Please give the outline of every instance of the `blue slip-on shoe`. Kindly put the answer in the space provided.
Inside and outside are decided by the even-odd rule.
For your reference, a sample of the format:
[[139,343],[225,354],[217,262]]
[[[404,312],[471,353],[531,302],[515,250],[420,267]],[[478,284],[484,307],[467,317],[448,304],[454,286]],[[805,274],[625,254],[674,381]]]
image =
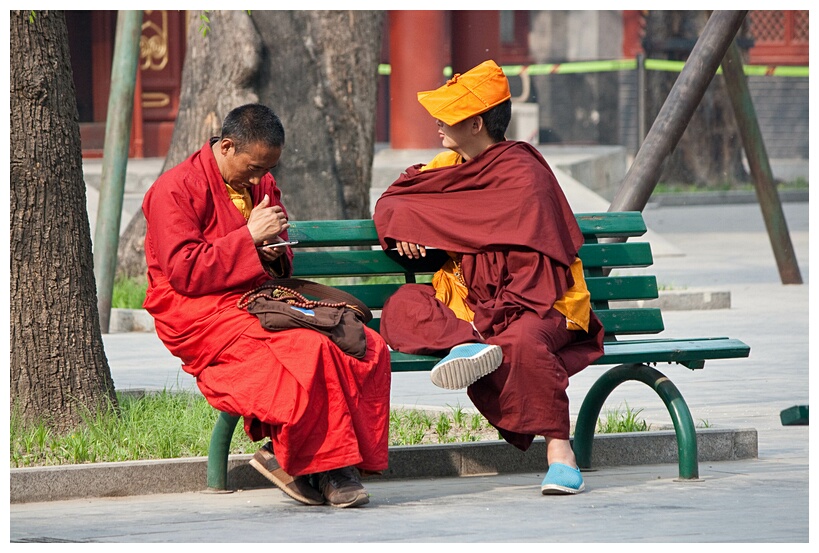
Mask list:
[[432,382],[437,386],[448,389],[455,390],[465,388],[480,378],[489,374],[500,366],[503,356],[501,348],[496,345],[492,345],[476,343],[457,345],[451,349],[450,353],[434,366],[430,375]]
[[541,491],[543,495],[568,495],[580,493],[585,489],[585,485],[580,470],[561,463],[551,463],[541,486]]

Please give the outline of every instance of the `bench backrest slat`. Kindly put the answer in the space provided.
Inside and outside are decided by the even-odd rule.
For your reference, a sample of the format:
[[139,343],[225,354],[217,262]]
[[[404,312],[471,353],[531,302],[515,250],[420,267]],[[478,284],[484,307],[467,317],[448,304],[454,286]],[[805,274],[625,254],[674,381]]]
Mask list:
[[655,275],[630,275],[628,276],[604,277],[586,277],[586,283],[592,298],[596,301],[637,300],[656,299],[658,295],[658,289]]
[[627,243],[609,243],[603,244],[595,243],[582,245],[578,254],[583,261],[584,269],[601,268],[646,267],[653,264],[653,257],[648,243],[635,242]]
[[[354,251],[327,250],[323,251],[298,251],[293,276],[302,277],[323,277],[377,275],[399,275],[409,273],[421,274],[435,272],[446,259],[446,253],[439,250],[429,254],[426,258],[418,260],[408,260],[392,252],[386,253],[380,249],[374,249]],[[297,247],[303,247],[300,241]]]
[[[366,245],[378,245],[378,236],[371,219],[352,219],[337,221],[291,221],[290,238],[304,242],[316,247]],[[576,214],[576,219],[583,235],[587,237],[599,238],[630,237],[642,236],[647,230],[640,212],[596,213]]]
[[649,334],[661,332],[664,328],[660,310],[657,308],[623,308],[621,309],[607,309],[594,310],[602,322],[607,335],[618,335]]
[[[294,276],[312,279],[341,288],[355,295],[374,310],[381,309],[386,299],[405,282],[430,282],[431,276],[446,260],[448,254],[440,250],[428,250],[426,259],[409,260],[394,253],[381,251],[372,219],[334,221],[291,221],[290,239],[298,240]],[[618,307],[618,301],[654,299],[658,297],[657,281],[653,275],[635,274],[620,274],[623,269],[649,267],[654,261],[648,242],[606,242],[607,238],[637,238],[647,232],[641,212],[575,214],[585,242],[578,253],[583,262],[594,309],[606,328],[607,339],[614,339],[616,335],[652,334],[664,330],[660,309],[632,306]],[[369,325],[378,329],[378,317]],[[607,274],[610,269],[618,269],[612,274]]]
[[606,212],[602,213],[580,213],[575,215],[581,231],[586,238],[617,238],[642,236],[647,230],[641,212]]

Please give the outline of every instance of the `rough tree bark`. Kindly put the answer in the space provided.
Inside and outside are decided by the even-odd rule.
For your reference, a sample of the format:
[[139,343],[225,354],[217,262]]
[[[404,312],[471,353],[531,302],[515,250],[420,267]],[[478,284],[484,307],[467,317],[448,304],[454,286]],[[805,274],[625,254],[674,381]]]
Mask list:
[[374,146],[379,54],[384,12],[351,10],[347,11],[254,11],[252,15],[264,44],[265,62],[262,67],[259,93],[261,101],[271,106],[282,118],[287,134],[287,145],[275,177],[283,190],[283,200],[294,219],[341,219],[370,217],[369,195]]
[[[667,160],[660,181],[668,183],[695,184],[701,186],[732,184],[748,182],[749,177],[742,164],[742,146],[736,121],[722,75],[715,75],[679,142]],[[643,43],[647,58],[685,61],[711,14],[707,11],[673,11],[651,10],[646,17],[645,39]],[[650,122],[656,118],[679,73],[660,71],[649,71],[646,78],[648,90],[646,120]],[[747,33],[747,22],[739,34]]]
[[10,392],[12,409],[26,421],[43,421],[58,431],[68,430],[81,422],[84,409],[95,411],[97,407],[117,406],[114,388],[102,341],[96,297],[90,228],[86,212],[85,188],[82,171],[79,123],[70,63],[67,31],[63,12],[37,11],[30,22],[30,11],[12,11],[10,22],[10,148],[10,315],[11,337]]
[[[286,143],[280,164],[273,172],[283,192],[283,200],[292,219],[369,218],[369,194],[374,146],[378,56],[380,52],[383,12],[361,11],[253,11],[249,15],[244,11],[209,12],[210,30],[204,38],[199,31],[199,12],[190,12],[187,55],[183,72],[180,108],[171,145],[163,170],[172,167],[201,146],[208,137],[218,134],[221,121],[230,109],[247,102],[259,101],[271,107],[281,118],[285,128]],[[118,274],[132,276],[145,274],[144,245],[145,221],[139,212],[130,223],[120,241]]]

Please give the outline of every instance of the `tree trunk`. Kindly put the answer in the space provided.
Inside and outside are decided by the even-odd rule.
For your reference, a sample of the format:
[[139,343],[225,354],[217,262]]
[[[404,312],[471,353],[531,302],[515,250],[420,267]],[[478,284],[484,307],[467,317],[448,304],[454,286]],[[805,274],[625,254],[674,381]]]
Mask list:
[[[694,184],[705,187],[748,182],[749,177],[742,164],[742,146],[736,121],[722,75],[716,74],[676,147],[666,161],[660,181],[667,183]],[[647,13],[644,46],[647,59],[686,60],[710,16],[709,11],[651,11]],[[647,75],[647,121],[654,121],[678,76],[676,72],[650,71]]]
[[65,18],[63,12],[37,11],[30,22],[30,11],[12,11],[10,25],[11,208],[10,213],[10,315],[11,337],[10,390],[12,408],[26,421],[44,421],[57,430],[68,430],[81,421],[84,410],[116,405],[114,387],[103,346],[97,305],[90,232],[81,162],[81,146],[75,94],[72,78]]
[[274,173],[283,192],[283,200],[293,219],[342,219],[370,217],[369,195],[374,147],[378,68],[384,12],[351,10],[347,11],[253,11],[252,15],[258,29],[271,31],[261,33],[266,55],[259,91],[261,101],[272,107],[282,119],[286,132],[286,146],[280,165]]
[[[199,12],[192,12],[189,20],[188,49],[182,79],[180,108],[171,145],[163,170],[170,168],[201,147],[207,138],[219,133],[221,122],[230,109],[247,102],[261,102],[271,107],[281,118],[285,128],[286,143],[280,164],[273,173],[283,192],[283,199],[292,220],[370,218],[369,194],[374,146],[378,57],[380,52],[383,12],[361,11],[255,11],[209,12],[210,30],[204,38],[199,31]],[[133,276],[145,274],[144,245],[145,223],[141,211],[132,220],[120,241],[120,274]]]

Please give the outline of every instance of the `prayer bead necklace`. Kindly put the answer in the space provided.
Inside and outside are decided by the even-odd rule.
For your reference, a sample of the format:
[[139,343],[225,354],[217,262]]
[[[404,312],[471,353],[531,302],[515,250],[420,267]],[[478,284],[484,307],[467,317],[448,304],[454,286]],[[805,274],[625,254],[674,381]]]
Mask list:
[[279,285],[263,285],[242,295],[237,304],[240,309],[244,308],[258,298],[266,298],[272,300],[281,301],[293,306],[304,308],[325,307],[338,308],[349,307],[355,309],[355,307],[351,306],[344,302],[333,302],[318,300],[310,300],[298,292],[289,288]]
[[339,309],[348,308],[359,314],[363,320],[369,320],[363,311],[357,306],[343,301],[337,302],[332,302],[324,300],[311,300],[300,293],[290,288],[280,285],[273,285],[267,284],[247,292],[241,296],[237,303],[237,307],[241,309],[245,308],[256,299],[265,298],[270,300],[281,301],[289,305],[306,309],[311,309],[317,307],[326,307]]
[[452,259],[454,268],[453,273],[459,283],[466,287],[467,286],[463,277],[461,268],[460,255],[458,259]]

